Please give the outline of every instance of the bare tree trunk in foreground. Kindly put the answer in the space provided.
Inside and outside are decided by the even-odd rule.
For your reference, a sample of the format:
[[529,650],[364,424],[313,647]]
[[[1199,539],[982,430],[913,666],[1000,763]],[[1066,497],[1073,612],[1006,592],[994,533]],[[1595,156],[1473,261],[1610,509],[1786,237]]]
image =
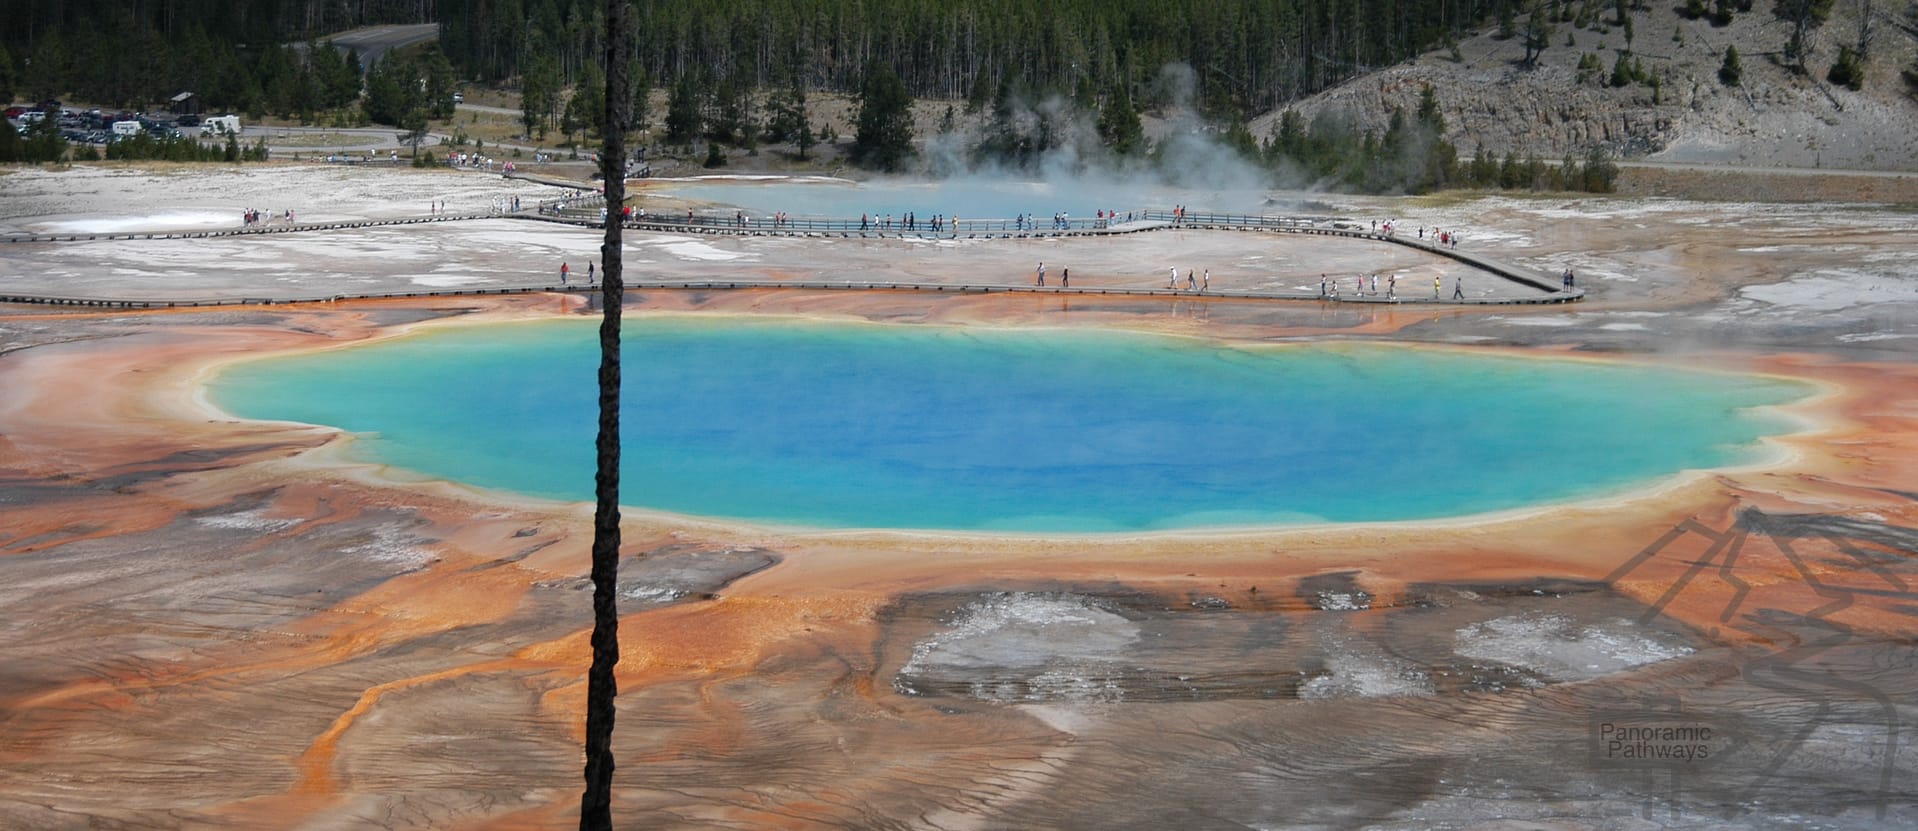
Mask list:
[[601,169],[605,191],[606,219],[602,249],[602,320],[599,333],[601,360],[598,374],[599,414],[596,444],[596,504],[593,541],[591,546],[594,624],[591,637],[592,661],[589,672],[585,740],[585,780],[579,827],[583,830],[611,831],[610,806],[614,760],[611,747],[617,690],[614,670],[619,658],[616,588],[621,535],[619,506],[620,424],[620,331],[623,293],[621,209],[624,201],[625,139],[631,93],[625,50],[628,0],[607,0],[605,66],[606,88]]

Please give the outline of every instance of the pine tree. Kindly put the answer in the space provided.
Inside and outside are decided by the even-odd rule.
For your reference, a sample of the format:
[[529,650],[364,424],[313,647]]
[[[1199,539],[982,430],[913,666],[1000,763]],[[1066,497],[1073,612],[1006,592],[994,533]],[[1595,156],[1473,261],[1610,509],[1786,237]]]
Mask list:
[[14,100],[17,78],[16,70],[11,56],[4,47],[0,45],[0,100],[10,102]]
[[42,36],[34,47],[21,78],[21,85],[29,98],[34,101],[49,99],[59,94],[69,83],[66,70],[68,55],[64,41],[59,32],[55,31]]
[[889,63],[875,59],[869,63],[859,97],[860,106],[854,144],[849,154],[855,163],[886,171],[897,171],[912,154],[911,96]]
[[1112,91],[1107,97],[1098,122],[1098,132],[1104,145],[1118,156],[1136,156],[1144,150],[1145,140],[1142,126],[1124,84],[1115,84]]
[[721,82],[714,100],[713,113],[708,122],[708,133],[711,138],[731,144],[736,147],[747,148],[755,143],[759,129],[755,117],[751,90],[745,87],[743,81],[730,78]]
[[968,114],[976,114],[982,111],[987,104],[991,102],[993,87],[986,72],[982,70],[975,73],[968,93],[965,111]]
[[24,154],[24,143],[18,133],[10,123],[0,122],[0,163],[22,161]]
[[810,149],[817,144],[817,138],[808,121],[802,121],[797,134],[794,139],[800,160],[807,160]]
[[421,102],[416,102],[402,114],[399,126],[403,133],[405,143],[410,144],[412,157],[418,159],[420,147],[428,130],[427,110]]
[[1610,78],[1610,86],[1622,88],[1629,85],[1633,82],[1634,76],[1628,52],[1620,52],[1617,57]]
[[1594,193],[1610,193],[1614,191],[1618,168],[1609,158],[1603,149],[1595,147],[1588,151],[1582,168],[1583,180],[1583,190]]
[[1443,135],[1447,129],[1445,121],[1439,108],[1434,87],[1428,82],[1422,88],[1420,99],[1416,113],[1418,122],[1428,128],[1437,135]]
[[1272,147],[1272,155],[1303,163],[1306,159],[1308,139],[1303,119],[1296,110],[1288,109],[1281,114]]
[[1577,83],[1582,85],[1596,81],[1602,76],[1603,71],[1602,62],[1598,55],[1594,53],[1583,53],[1577,65]]
[[1546,10],[1546,4],[1541,0],[1533,8],[1527,22],[1523,38],[1524,56],[1521,61],[1521,65],[1527,68],[1536,67],[1538,59],[1549,45],[1554,29]]
[[366,93],[363,105],[367,118],[378,123],[398,126],[407,108],[406,67],[403,59],[390,54],[374,65],[367,77]]
[[454,104],[452,100],[456,83],[456,73],[443,52],[429,44],[418,56],[414,64],[416,77],[425,82],[423,105],[427,109],[429,117],[439,119],[451,119],[454,114]]
[[806,94],[803,86],[796,80],[783,91],[775,92],[767,103],[768,116],[765,133],[767,141],[774,143],[792,143],[797,137],[801,127],[806,124]]
[[1858,51],[1849,45],[1840,45],[1838,57],[1828,71],[1827,78],[1832,84],[1846,87],[1854,91],[1861,90],[1865,73]]
[[542,49],[541,54],[534,57],[524,75],[522,82],[522,121],[529,136],[543,140],[547,128],[559,106],[560,75],[557,56]]
[[1742,78],[1742,67],[1735,45],[1727,45],[1722,65],[1718,71],[1718,76],[1722,83],[1728,86],[1739,86]]
[[637,60],[629,64],[628,75],[632,89],[629,130],[637,132],[648,129],[651,116],[651,80]]
[[605,106],[605,92],[603,75],[596,62],[588,62],[582,68],[580,80],[569,99],[562,118],[562,130],[570,135],[585,131],[603,135],[603,124],[599,123],[604,118]]
[[682,144],[690,142],[700,134],[704,125],[703,108],[703,95],[696,72],[683,73],[670,91],[665,122],[668,142]]

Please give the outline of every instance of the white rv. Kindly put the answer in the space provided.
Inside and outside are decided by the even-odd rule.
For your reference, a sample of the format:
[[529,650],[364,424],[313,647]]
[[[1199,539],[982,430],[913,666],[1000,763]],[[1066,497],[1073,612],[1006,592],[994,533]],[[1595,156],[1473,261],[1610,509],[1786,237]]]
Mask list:
[[116,121],[111,124],[112,135],[119,137],[129,137],[136,136],[145,131],[143,126],[138,120],[127,120],[123,121]]
[[200,128],[201,136],[212,136],[230,134],[239,135],[242,129],[239,116],[233,115],[223,115],[221,116],[209,116],[203,119]]

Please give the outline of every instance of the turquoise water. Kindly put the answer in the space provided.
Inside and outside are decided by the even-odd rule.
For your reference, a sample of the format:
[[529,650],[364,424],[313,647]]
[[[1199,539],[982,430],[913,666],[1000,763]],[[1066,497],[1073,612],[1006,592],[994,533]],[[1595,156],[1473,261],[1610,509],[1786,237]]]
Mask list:
[[938,181],[882,180],[859,182],[800,180],[747,181],[700,179],[653,182],[649,187],[689,199],[742,207],[757,216],[782,211],[794,217],[856,218],[864,214],[902,218],[908,210],[927,220],[936,214],[968,220],[1006,219],[1030,213],[1043,229],[1055,212],[1065,212],[1075,219],[1094,219],[1098,211],[1169,210],[1182,203],[1211,212],[1283,214],[1297,209],[1267,204],[1267,193],[1261,189],[1227,190],[1184,189],[1094,180],[1027,182],[996,179],[968,178]]
[[[1806,395],[1802,385],[1765,378],[1365,345],[1234,348],[1206,341],[1126,333],[836,324],[771,318],[629,317],[625,329],[622,503],[679,513],[808,526],[1086,532],[1448,517],[1601,494],[1678,471],[1755,459],[1758,437],[1788,429],[1781,419],[1748,411]],[[597,351],[595,320],[445,327],[369,346],[233,365],[210,389],[213,402],[240,417],[332,425],[361,435],[353,450],[362,457],[469,484],[565,500],[592,499]]]

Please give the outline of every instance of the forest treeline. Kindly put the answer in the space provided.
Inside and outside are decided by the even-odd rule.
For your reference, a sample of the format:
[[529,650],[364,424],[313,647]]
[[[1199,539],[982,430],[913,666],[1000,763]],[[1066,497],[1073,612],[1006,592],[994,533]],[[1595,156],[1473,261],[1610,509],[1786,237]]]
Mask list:
[[[695,70],[749,89],[783,88],[796,81],[813,90],[855,92],[873,60],[888,64],[914,97],[983,98],[1008,79],[1065,93],[1130,84],[1143,107],[1154,103],[1145,84],[1165,64],[1182,63],[1197,71],[1198,103],[1219,119],[1265,111],[1370,69],[1387,66],[1497,17],[1522,0],[1041,0],[653,0],[636,4],[633,60],[662,87]],[[443,50],[460,78],[511,85],[549,65],[562,87],[573,87],[602,52],[603,3],[598,0],[176,0],[11,0],[0,5],[0,78],[18,96],[69,93],[100,103],[133,107],[191,89],[223,109],[274,108],[261,63],[269,48],[367,24],[441,22]]]
[[[837,126],[806,119],[807,90],[850,92],[862,107],[848,153],[855,162],[889,170],[920,162],[940,173],[962,166],[1033,169],[1066,157],[1072,164],[1190,170],[1195,147],[1267,169],[1282,181],[1368,191],[1423,191],[1456,186],[1609,189],[1609,163],[1457,159],[1429,91],[1416,114],[1396,113],[1382,135],[1359,130],[1352,119],[1324,113],[1308,124],[1289,111],[1268,136],[1252,136],[1245,120],[1368,69],[1396,62],[1478,25],[1512,18],[1517,0],[975,0],[661,0],[637,4],[637,37],[628,61],[641,85],[635,128],[657,127],[656,139],[686,149],[704,142],[711,162],[724,162],[719,145],[750,149],[760,142],[808,148],[837,138]],[[90,102],[138,108],[190,89],[212,110],[398,125],[418,138],[431,119],[451,116],[451,93],[462,79],[520,88],[528,134],[596,132],[602,91],[600,0],[365,0],[348,4],[306,0],[159,0],[130,7],[115,0],[20,0],[1,13],[0,97],[71,94]],[[440,16],[441,42],[363,67],[355,54],[301,36],[352,25],[416,22]],[[953,99],[974,126],[957,130],[951,109],[934,135],[913,135],[909,109],[913,97]],[[1202,118],[1157,143],[1146,141],[1139,114],[1158,108],[1197,111]],[[646,88],[668,91],[664,112],[647,111]],[[914,160],[921,140],[941,158]]]
[[172,0],[6,0],[0,3],[0,98],[36,101],[66,95],[97,105],[147,110],[186,90],[196,93],[212,109],[236,112],[312,113],[340,96],[326,84],[342,84],[357,95],[357,80],[344,78],[327,55],[320,67],[308,67],[302,50],[290,47],[336,31],[375,23],[430,23],[441,10],[433,0]]
[[[665,86],[694,71],[747,88],[783,88],[795,82],[814,90],[856,91],[873,60],[889,65],[914,97],[984,99],[1008,79],[1062,93],[1127,85],[1139,96],[1162,65],[1179,63],[1197,71],[1198,102],[1209,114],[1226,120],[1263,112],[1361,73],[1398,62],[1511,11],[1519,0],[770,0],[656,0],[636,6],[634,58],[651,79]],[[440,0],[443,50],[467,74],[493,82],[519,77],[540,61],[551,61],[567,84],[601,53],[599,0]]]

